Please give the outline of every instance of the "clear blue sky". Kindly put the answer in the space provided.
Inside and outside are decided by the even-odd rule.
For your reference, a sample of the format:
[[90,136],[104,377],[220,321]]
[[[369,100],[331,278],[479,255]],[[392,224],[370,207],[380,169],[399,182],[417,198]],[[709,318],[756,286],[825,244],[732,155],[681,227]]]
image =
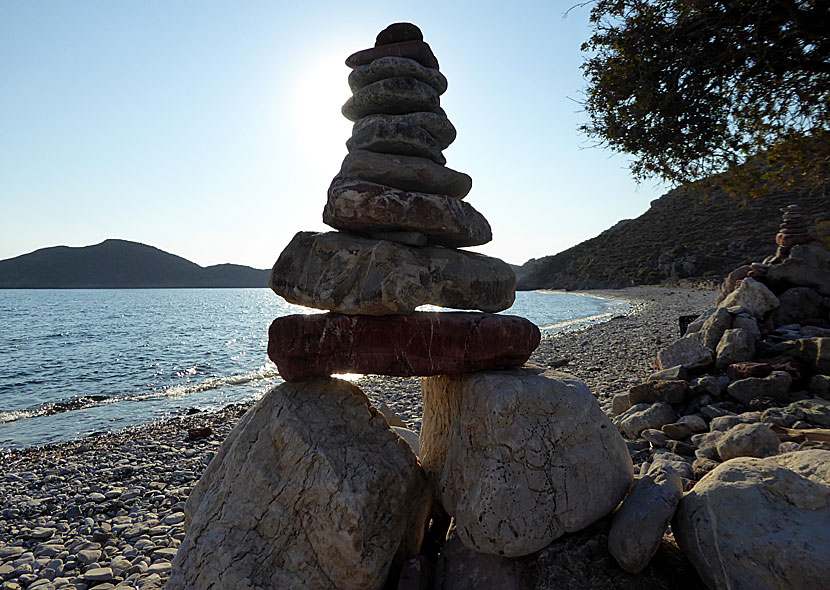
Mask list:
[[0,260],[52,245],[87,246],[111,237],[144,242],[205,265],[229,262],[269,268],[297,230],[327,230],[321,219],[328,184],[339,168],[352,125],[338,111],[349,95],[345,57],[372,44],[377,33],[391,22],[408,21],[419,25],[450,83],[441,103],[458,131],[458,139],[445,153],[449,166],[473,176],[473,190],[466,199],[487,217],[493,227],[494,241],[476,250],[516,263],[558,252],[598,234],[619,220],[639,216],[667,187],[654,184],[636,185],[629,176],[626,158],[593,147],[576,129],[586,119],[578,103],[583,87],[580,45],[590,34],[587,7],[562,16],[574,2],[325,2],[132,0],[82,1],[0,0]]

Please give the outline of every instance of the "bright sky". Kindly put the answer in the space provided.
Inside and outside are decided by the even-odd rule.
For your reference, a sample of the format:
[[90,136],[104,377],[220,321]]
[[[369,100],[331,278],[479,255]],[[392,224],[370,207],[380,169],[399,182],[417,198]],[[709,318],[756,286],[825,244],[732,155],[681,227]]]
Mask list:
[[476,250],[517,264],[560,251],[592,237],[622,219],[641,215],[666,186],[634,184],[624,158],[594,147],[576,128],[586,120],[578,103],[583,91],[580,44],[589,37],[588,8],[577,8],[562,18],[573,2],[416,1],[412,2],[137,0],[78,1],[0,0],[0,260],[53,245],[84,246],[115,237],[149,244],[204,265],[230,262],[268,269],[297,230],[328,230],[321,220],[328,185],[340,166],[352,125],[338,111],[348,95],[346,56],[373,45],[376,34],[391,22],[410,21],[420,26],[450,83],[441,103],[458,131],[458,140],[445,151],[448,166],[473,176],[473,189],[466,199],[490,220],[494,241]]

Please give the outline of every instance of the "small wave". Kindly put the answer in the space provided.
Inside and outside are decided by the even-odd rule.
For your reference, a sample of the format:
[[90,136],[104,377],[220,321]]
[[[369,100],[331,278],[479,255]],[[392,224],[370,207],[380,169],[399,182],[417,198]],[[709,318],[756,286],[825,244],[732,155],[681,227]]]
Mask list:
[[165,387],[159,390],[136,395],[122,396],[93,395],[80,397],[69,400],[45,404],[25,409],[0,412],[0,425],[24,419],[46,416],[113,403],[143,401],[161,398],[178,398],[192,394],[243,384],[280,378],[276,367],[272,364],[266,364],[248,373],[223,377],[210,378],[199,382]]
[[595,324],[604,321],[608,320],[619,314],[614,312],[606,312],[600,314],[572,319],[545,325],[538,327],[545,332],[556,332],[565,331],[569,329],[575,329],[582,326]]

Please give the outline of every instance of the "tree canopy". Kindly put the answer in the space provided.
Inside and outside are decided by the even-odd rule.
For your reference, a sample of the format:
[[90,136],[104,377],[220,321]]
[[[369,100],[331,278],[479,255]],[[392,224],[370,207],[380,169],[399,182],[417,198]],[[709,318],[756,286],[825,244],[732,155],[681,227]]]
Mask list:
[[772,179],[790,184],[807,180],[812,185],[827,184],[830,167],[830,4],[825,0],[597,0],[591,9],[592,37],[581,47],[587,54],[583,67],[588,83],[585,105],[590,121],[581,129],[600,144],[635,156],[630,169],[638,180],[656,176],[676,184],[692,181],[737,167],[747,161],[764,162],[753,167],[754,181]]

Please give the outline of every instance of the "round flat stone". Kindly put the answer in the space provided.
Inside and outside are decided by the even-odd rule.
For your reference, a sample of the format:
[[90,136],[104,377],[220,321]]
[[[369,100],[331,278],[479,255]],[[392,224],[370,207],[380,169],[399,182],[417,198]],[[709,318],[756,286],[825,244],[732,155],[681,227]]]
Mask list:
[[444,165],[446,160],[436,139],[421,127],[402,121],[383,119],[372,118],[364,124],[365,119],[358,120],[355,124],[351,138],[345,143],[349,151],[360,149],[380,153],[415,156],[428,158],[440,165]]
[[345,157],[341,166],[340,176],[359,179],[409,191],[446,195],[458,199],[464,198],[471,190],[472,180],[470,176],[447,167],[439,165],[428,159],[413,156],[381,154],[364,150],[353,150]]
[[278,318],[270,325],[268,353],[285,381],[297,381],[339,373],[352,373],[400,376],[458,375],[480,370],[521,366],[540,343],[540,330],[528,320],[517,316],[462,312],[416,312],[408,315],[376,316],[349,316],[337,314],[299,314]]
[[269,286],[286,301],[310,307],[348,314],[386,315],[411,313],[419,306],[429,304],[450,308],[498,312],[511,307],[515,297],[515,276],[509,265],[498,259],[463,251],[438,247],[412,247],[388,241],[379,241],[339,232],[319,233],[299,231],[280,255],[270,274]]
[[329,186],[327,203],[323,213],[323,222],[335,229],[367,233],[374,232],[413,231],[425,236],[429,243],[451,247],[473,246],[488,243],[492,238],[491,228],[484,216],[466,202],[442,195],[404,191],[375,183],[350,178],[336,177]]
[[414,60],[400,57],[382,57],[366,65],[354,68],[348,77],[348,83],[353,92],[367,85],[383,79],[397,77],[410,77],[415,78],[429,85],[440,95],[447,91],[448,83],[446,78],[439,70],[426,67]]
[[353,68],[368,64],[377,59],[384,57],[402,57],[412,59],[429,68],[439,69],[439,64],[429,45],[421,40],[411,40],[383,45],[359,51],[348,57],[345,62],[348,67]]
[[415,78],[407,77],[396,77],[383,79],[365,86],[354,93],[346,102],[341,109],[342,114],[352,122],[368,115],[377,114],[401,114],[420,111],[437,112],[440,107],[439,95],[432,87]]
[[391,123],[401,122],[420,127],[427,131],[438,143],[441,150],[445,149],[456,139],[456,130],[450,121],[443,113],[423,112],[414,112],[396,115],[377,114],[364,117],[354,123],[352,132],[353,136],[358,128],[376,121],[381,121]]

